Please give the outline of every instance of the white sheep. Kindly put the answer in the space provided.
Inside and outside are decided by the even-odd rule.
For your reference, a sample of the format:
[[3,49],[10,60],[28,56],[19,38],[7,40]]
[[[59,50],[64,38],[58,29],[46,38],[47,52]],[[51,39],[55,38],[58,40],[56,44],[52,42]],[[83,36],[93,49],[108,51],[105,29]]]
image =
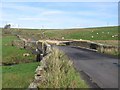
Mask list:
[[23,56],[30,56],[30,54],[28,53],[24,53]]
[[113,35],[112,37],[114,37]]
[[64,39],[64,37],[61,38]]

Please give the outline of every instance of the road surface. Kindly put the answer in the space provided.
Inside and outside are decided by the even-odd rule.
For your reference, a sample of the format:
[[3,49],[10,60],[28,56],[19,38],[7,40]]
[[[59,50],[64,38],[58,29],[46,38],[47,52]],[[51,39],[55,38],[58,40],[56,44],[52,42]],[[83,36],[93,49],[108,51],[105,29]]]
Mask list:
[[59,49],[64,51],[68,56],[71,60],[73,60],[74,65],[77,70],[78,71],[80,72],[81,70],[85,72],[85,73],[91,77],[92,81],[96,83],[100,88],[118,88],[118,70],[119,66],[118,63],[118,59],[116,58],[114,58],[110,56],[102,54],[92,51],[84,49],[80,48],[82,49],[75,48],[68,46],[57,46]]

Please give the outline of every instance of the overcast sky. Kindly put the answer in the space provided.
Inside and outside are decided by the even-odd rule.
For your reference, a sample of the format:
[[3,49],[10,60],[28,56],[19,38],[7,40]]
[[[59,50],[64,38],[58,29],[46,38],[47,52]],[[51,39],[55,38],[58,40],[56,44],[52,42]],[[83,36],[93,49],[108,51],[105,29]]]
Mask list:
[[107,25],[111,26],[118,25],[118,3],[116,2],[26,2],[16,2],[13,0],[14,2],[2,2],[1,12],[0,13],[2,16],[0,19],[2,22],[0,25],[1,26],[5,25],[7,23],[11,23],[12,25],[12,27],[18,27],[18,25],[22,28],[75,28],[92,27],[96,27],[107,26]]

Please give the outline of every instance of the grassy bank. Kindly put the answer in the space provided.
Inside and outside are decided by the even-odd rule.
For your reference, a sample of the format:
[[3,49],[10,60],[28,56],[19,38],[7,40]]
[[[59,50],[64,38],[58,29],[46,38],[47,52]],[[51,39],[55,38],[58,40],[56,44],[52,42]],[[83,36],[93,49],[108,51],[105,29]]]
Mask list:
[[[34,72],[36,68],[38,65],[38,63],[34,62],[35,60],[35,55],[34,55],[30,52],[24,49],[21,49],[15,46],[12,46],[11,43],[13,40],[17,40],[19,39],[15,36],[11,34],[4,34],[0,40],[2,40],[2,64],[7,65],[8,65],[10,66],[0,66],[0,68],[2,67],[2,72],[1,70],[2,76],[2,88],[27,88],[28,86],[32,81],[34,76]],[[29,56],[23,56],[24,53],[28,53],[31,55]],[[9,65],[10,64],[17,64],[15,65]]]
[[63,52],[58,50],[59,49],[54,49],[52,53],[51,52],[51,56],[47,59],[46,59],[45,63],[46,61],[47,67],[45,74],[44,72],[45,80],[45,81],[39,84],[39,88],[88,88],[88,86],[84,80],[83,81],[79,73],[74,69],[72,61],[68,59],[68,58]]
[[30,83],[31,83],[34,77],[34,72],[36,68],[38,65],[38,63],[28,63],[26,64],[21,64],[10,66],[2,66],[2,88],[27,88]]
[[[31,62],[35,61],[35,57],[36,56],[32,55],[32,53],[24,49],[21,49],[11,45],[11,43],[13,40],[17,40],[16,36],[10,35],[6,35],[8,36],[3,36],[2,39],[2,63],[5,64],[15,64],[22,63]],[[29,53],[31,55],[26,57],[22,55],[25,53]]]

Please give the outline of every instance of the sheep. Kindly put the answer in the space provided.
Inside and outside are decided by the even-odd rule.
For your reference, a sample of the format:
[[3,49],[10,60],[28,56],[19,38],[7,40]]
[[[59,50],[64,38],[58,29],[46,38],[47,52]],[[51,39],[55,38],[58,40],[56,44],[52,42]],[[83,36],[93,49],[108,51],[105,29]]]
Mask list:
[[64,37],[61,38],[64,39]]
[[114,37],[113,35],[112,37]]
[[28,53],[24,53],[23,56],[30,56],[30,54]]

